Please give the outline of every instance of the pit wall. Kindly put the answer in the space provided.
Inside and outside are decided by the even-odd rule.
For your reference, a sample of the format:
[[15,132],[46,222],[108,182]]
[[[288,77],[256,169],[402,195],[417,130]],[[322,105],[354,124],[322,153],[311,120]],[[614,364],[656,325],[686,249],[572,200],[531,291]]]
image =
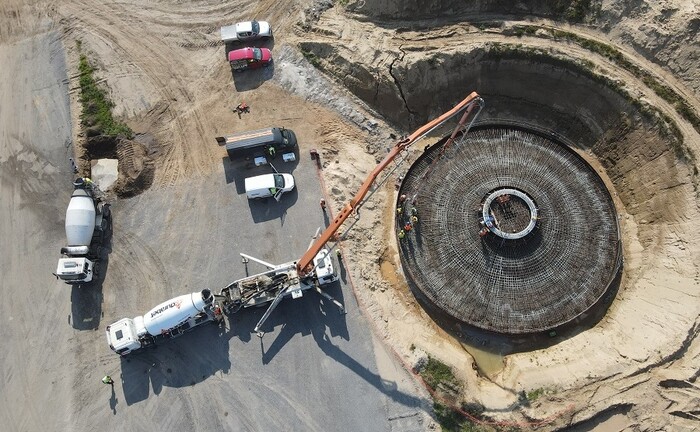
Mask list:
[[[648,229],[655,222],[669,223],[682,218],[686,210],[684,195],[692,194],[692,166],[685,159],[680,141],[673,133],[673,127],[657,116],[654,110],[634,99],[618,84],[593,73],[586,63],[552,57],[536,51],[517,51],[500,46],[479,48],[466,52],[427,53],[422,51],[398,52],[396,61],[380,70],[370,70],[371,66],[353,62],[342,56],[333,45],[322,43],[303,43],[301,47],[320,69],[332,75],[357,96],[401,129],[410,131],[451,108],[458,100],[475,90],[487,101],[480,121],[506,120],[552,131],[577,146],[580,151],[593,153],[608,173],[627,212],[643,220]],[[654,236],[653,231],[643,236],[646,240]]]
[[[689,160],[671,125],[653,109],[632,98],[621,85],[593,73],[585,61],[577,62],[544,56],[539,53],[515,53],[502,47],[491,53],[488,46],[466,52],[398,51],[395,62],[377,67],[353,62],[344,57],[332,46],[324,44],[305,44],[304,51],[313,54],[314,64],[338,80],[376,111],[407,133],[447,110],[473,90],[485,98],[486,106],[480,118],[482,122],[505,120],[555,132],[568,142],[605,178],[616,203],[623,242],[624,267],[617,299],[596,331],[583,338],[573,338],[562,345],[576,352],[610,339],[617,350],[610,350],[593,364],[582,365],[581,370],[607,371],[635,366],[639,363],[621,364],[617,351],[627,359],[642,361],[660,353],[667,356],[681,342],[698,313],[698,304],[683,310],[671,323],[650,330],[649,323],[668,322],[667,315],[679,313],[673,306],[677,297],[690,300],[698,288],[697,276],[700,248],[689,243],[700,228],[693,162]],[[531,358],[509,357],[509,366],[501,376],[503,385],[544,386],[550,374],[531,371]],[[552,366],[546,370],[568,370],[567,361],[547,352],[543,355]],[[638,328],[640,318],[645,330],[630,337],[630,329]],[[648,341],[646,331],[653,335],[653,344]],[[571,376],[572,382],[586,376]],[[602,331],[603,339],[595,338]]]
[[680,0],[661,3],[653,0],[623,1],[564,1],[530,0],[526,2],[517,2],[505,0],[479,0],[466,2],[458,0],[357,0],[347,3],[345,10],[355,15],[356,19],[370,21],[387,28],[428,28],[452,22],[464,22],[469,21],[483,25],[508,19],[517,20],[539,18],[589,24],[609,35],[612,40],[632,46],[636,52],[682,79],[695,93],[695,97],[700,97],[700,69],[696,65],[700,50],[697,35],[700,28],[700,18],[692,7],[676,7]]
[[397,60],[382,70],[373,70],[372,66],[353,62],[342,56],[333,45],[322,43],[301,43],[301,49],[313,58],[316,66],[337,79],[347,88],[393,123],[402,128],[411,129],[452,108],[460,95],[465,96],[475,90],[486,100],[485,116],[525,122],[573,136],[572,141],[582,146],[590,146],[608,129],[619,121],[620,113],[638,111],[627,98],[605,85],[603,80],[596,80],[592,73],[583,74],[584,66],[578,66],[580,70],[575,70],[572,63],[535,53],[503,52],[499,49],[480,48],[465,52],[442,52],[435,54],[418,51],[397,53]]
[[466,2],[459,0],[429,0],[425,1],[417,0],[360,0],[349,2],[346,6],[347,11],[361,15],[371,20],[384,20],[388,21],[407,20],[415,20],[417,16],[423,19],[438,18],[451,18],[457,15],[476,14],[483,15],[487,14],[510,15],[524,15],[554,18],[565,15],[571,4],[580,2],[571,2],[539,0],[532,0],[525,2],[514,2],[510,0],[481,0]]

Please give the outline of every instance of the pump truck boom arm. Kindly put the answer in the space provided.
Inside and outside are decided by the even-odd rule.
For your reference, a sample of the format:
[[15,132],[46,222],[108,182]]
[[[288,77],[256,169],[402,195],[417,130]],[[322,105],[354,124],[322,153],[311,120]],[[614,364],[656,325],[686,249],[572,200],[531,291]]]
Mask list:
[[313,260],[326,243],[334,237],[340,228],[350,215],[362,205],[364,199],[379,175],[398,155],[418,140],[460,112],[465,111],[450,138],[452,142],[466,122],[473,109],[475,104],[483,108],[483,101],[477,92],[473,92],[450,110],[419,128],[409,136],[397,142],[387,155],[370,173],[355,195],[338,213],[332,222],[297,262],[297,271],[300,277],[304,277],[313,270]]
[[207,322],[223,322],[223,314],[234,313],[243,308],[256,307],[271,303],[254,330],[262,338],[261,326],[284,297],[300,298],[303,291],[313,289],[337,305],[341,313],[345,313],[343,306],[323,291],[322,287],[337,280],[328,250],[323,247],[336,233],[352,212],[356,211],[363,203],[379,175],[402,151],[457,114],[465,111],[444,148],[448,147],[461,131],[466,134],[477,115],[465,126],[475,106],[483,108],[483,101],[477,93],[472,93],[452,109],[418,129],[411,135],[397,142],[387,155],[369,175],[351,201],[345,206],[327,229],[310,246],[308,250],[300,260],[277,265],[243,254],[245,264],[251,259],[268,268],[265,272],[247,276],[231,283],[216,294],[207,289],[172,299],[160,304],[144,315],[132,319],[124,318],[105,328],[109,347],[121,356],[154,345],[161,340],[176,337]]

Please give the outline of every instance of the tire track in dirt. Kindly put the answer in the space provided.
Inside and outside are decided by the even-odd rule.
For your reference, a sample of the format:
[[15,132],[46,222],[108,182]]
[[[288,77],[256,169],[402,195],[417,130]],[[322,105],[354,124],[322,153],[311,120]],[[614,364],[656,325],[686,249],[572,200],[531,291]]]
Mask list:
[[[163,113],[164,119],[160,121],[162,129],[156,133],[164,151],[157,161],[156,183],[160,186],[169,187],[186,178],[203,175],[211,171],[211,161],[214,155],[213,148],[200,145],[209,134],[205,131],[212,129],[204,124],[202,109],[196,104],[194,95],[183,86],[173,87],[171,83],[191,82],[195,79],[187,74],[186,65],[177,59],[187,59],[186,55],[165,45],[155,34],[151,33],[146,20],[135,19],[132,13],[119,4],[103,4],[99,2],[77,1],[62,6],[61,11],[67,18],[68,33],[74,30],[90,33],[104,40],[112,46],[116,55],[143,72],[144,78],[152,83],[155,90],[169,106]],[[189,115],[186,120],[181,114],[183,104],[187,105]]]
[[[119,303],[123,301],[116,301],[117,297],[128,297],[129,303],[135,304],[139,311],[145,307],[150,307],[154,301],[159,302],[160,298],[151,298],[150,294],[162,292],[162,287],[169,285],[165,267],[157,252],[150,247],[146,241],[126,231],[122,230],[120,224],[115,224],[115,234],[110,260],[117,262],[124,270],[120,272],[110,270],[110,286],[116,287],[120,292],[109,292],[104,288],[105,306],[112,306],[107,303]],[[138,286],[137,292],[128,287]]]
[[[276,33],[295,18],[294,10],[298,8],[295,2],[288,0],[282,5],[273,1],[247,2],[234,9],[218,3],[209,3],[167,10],[165,5],[139,2],[106,4],[89,0],[77,0],[61,6],[59,10],[66,28],[66,34],[78,33],[94,35],[112,48],[116,58],[126,65],[142,72],[144,80],[151,83],[154,91],[167,106],[154,120],[156,137],[162,150],[156,157],[155,187],[170,187],[184,180],[209,174],[216,168],[217,147],[206,145],[213,135],[214,126],[204,113],[204,104],[218,103],[200,96],[221,91],[221,84],[212,78],[211,83],[198,84],[203,75],[188,58],[193,55],[204,55],[212,58],[212,68],[207,67],[204,73],[219,77],[218,69],[225,69],[217,54],[218,39],[206,33],[218,32],[218,23],[254,18],[271,20]],[[108,70],[99,72],[107,75],[106,82],[134,74]],[[244,11],[253,9],[252,13],[246,15]]]

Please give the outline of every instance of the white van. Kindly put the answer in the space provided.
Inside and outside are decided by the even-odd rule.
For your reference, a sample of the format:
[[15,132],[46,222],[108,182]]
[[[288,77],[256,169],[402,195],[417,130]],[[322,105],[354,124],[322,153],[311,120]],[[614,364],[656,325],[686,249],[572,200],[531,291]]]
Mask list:
[[247,178],[245,180],[245,189],[248,199],[254,199],[272,197],[279,201],[283,193],[289,192],[295,188],[295,182],[293,176],[290,174],[271,173]]

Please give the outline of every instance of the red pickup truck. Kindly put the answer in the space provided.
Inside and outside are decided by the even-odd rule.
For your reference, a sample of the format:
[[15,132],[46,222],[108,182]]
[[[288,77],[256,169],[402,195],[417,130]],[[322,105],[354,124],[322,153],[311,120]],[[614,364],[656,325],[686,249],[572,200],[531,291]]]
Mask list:
[[230,51],[228,57],[232,70],[237,72],[249,69],[256,69],[262,67],[266,67],[270,65],[272,61],[271,51],[267,48],[248,47]]

